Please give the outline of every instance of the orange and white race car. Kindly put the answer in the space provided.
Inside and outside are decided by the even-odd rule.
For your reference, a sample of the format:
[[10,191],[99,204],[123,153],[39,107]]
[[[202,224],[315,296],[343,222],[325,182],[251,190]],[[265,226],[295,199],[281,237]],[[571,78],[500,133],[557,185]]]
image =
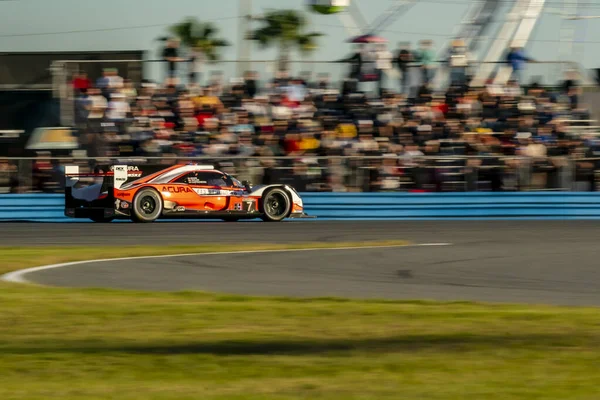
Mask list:
[[[87,174],[79,173],[79,167],[75,165],[65,166],[65,216],[73,218],[88,218],[96,222],[109,222],[115,219],[130,219],[135,222],[152,222],[158,219],[175,218],[218,219],[229,221],[260,218],[265,221],[281,221],[288,218],[312,218],[304,213],[303,201],[297,191],[291,186],[282,184],[252,186],[247,182],[241,182],[229,174],[217,170],[211,165],[185,164],[177,164],[144,176],[139,167],[130,165],[115,165],[110,167],[108,172]],[[91,178],[93,182],[87,185],[82,182],[87,178]]]

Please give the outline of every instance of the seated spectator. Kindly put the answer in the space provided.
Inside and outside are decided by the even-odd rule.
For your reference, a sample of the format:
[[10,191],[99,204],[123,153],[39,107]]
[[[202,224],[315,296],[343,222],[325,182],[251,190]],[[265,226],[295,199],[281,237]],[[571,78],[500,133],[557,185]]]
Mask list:
[[[503,86],[489,85],[478,91],[456,83],[440,94],[427,84],[420,86],[415,94],[375,93],[375,99],[341,82],[335,90],[328,74],[304,74],[300,77],[285,73],[277,74],[273,81],[260,85],[256,71],[249,71],[240,79],[225,81],[221,72],[213,73],[204,87],[196,83],[180,84],[169,78],[160,83],[145,81],[138,85],[121,77],[116,69],[106,69],[95,83],[83,75],[74,78],[73,85],[80,93],[75,102],[75,121],[80,131],[80,148],[90,157],[112,156],[193,157],[245,159],[226,167],[262,182],[292,181],[308,190],[452,190],[451,169],[464,169],[462,187],[478,191],[478,179],[487,181],[489,190],[508,190],[512,188],[557,188],[554,177],[565,164],[564,159],[594,154],[599,146],[590,138],[573,139],[572,124],[564,121],[589,119],[589,112],[581,103],[579,84],[570,74],[555,94],[538,85],[527,88],[515,80]],[[429,79],[433,66],[428,42],[419,53],[423,76]],[[579,170],[573,174],[581,179],[593,175],[596,164],[572,163]],[[470,156],[470,160],[459,165],[436,163],[439,158]],[[527,162],[535,166],[530,172],[540,178],[528,187]],[[340,156],[351,156],[335,162],[331,161]],[[501,158],[517,156],[517,161]]]
[[92,87],[91,80],[88,78],[87,73],[83,72],[74,76],[73,83],[73,87],[77,92],[82,93],[89,90]]

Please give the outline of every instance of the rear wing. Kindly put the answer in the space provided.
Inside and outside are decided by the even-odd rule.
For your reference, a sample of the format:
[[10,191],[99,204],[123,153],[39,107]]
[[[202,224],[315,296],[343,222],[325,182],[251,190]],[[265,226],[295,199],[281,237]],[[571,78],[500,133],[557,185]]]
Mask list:
[[[96,217],[109,218],[115,215],[115,202],[114,189],[120,189],[123,184],[126,183],[129,177],[133,177],[142,176],[138,168],[125,165],[116,165],[109,167],[107,172],[95,173],[81,173],[78,165],[67,165],[65,168],[65,195],[64,210],[65,216],[75,218],[85,218]],[[90,182],[82,182],[83,178],[92,178]]]
[[97,178],[98,179],[97,183],[101,182],[118,190],[127,181],[130,176],[141,176],[141,174],[129,174],[128,170],[132,167],[125,165],[119,165],[111,166],[108,172],[102,173],[80,173],[79,166],[75,165],[67,165],[65,168],[65,188],[73,188],[76,184],[80,182],[80,178],[85,177]]

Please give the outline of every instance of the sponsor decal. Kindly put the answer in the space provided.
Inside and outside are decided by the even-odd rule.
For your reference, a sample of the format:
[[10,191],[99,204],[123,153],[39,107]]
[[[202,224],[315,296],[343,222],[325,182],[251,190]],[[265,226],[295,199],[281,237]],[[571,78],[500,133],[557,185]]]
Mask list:
[[210,196],[232,196],[241,197],[245,194],[244,193],[243,191],[235,191],[219,189],[196,188],[192,189],[199,195]]
[[163,186],[161,190],[162,192],[177,193],[193,193],[194,191],[190,188],[186,186]]
[[116,183],[116,186],[119,187],[124,183],[127,181],[127,175],[124,167],[122,166],[117,166],[112,168],[112,171],[113,169],[115,175],[114,179]]
[[183,206],[177,206],[175,209],[175,211],[180,212],[182,212],[186,210],[187,209]]
[[129,208],[129,204],[128,202],[117,199],[115,201],[116,209],[125,209]]
[[218,189],[195,188],[194,187],[193,191],[200,195],[216,195],[214,196],[223,195],[228,195],[229,193],[230,192]]
[[242,209],[242,205],[241,203],[237,203],[234,205],[234,209],[237,211],[241,211]]
[[[139,170],[139,167],[135,166],[127,166],[127,176],[130,177],[141,177],[143,172]],[[119,171],[123,172],[124,170],[125,169],[121,166],[111,166],[109,171]]]
[[[139,167],[135,166],[127,166],[127,171],[136,172],[140,172]],[[123,166],[111,166],[110,169],[112,171],[117,170],[122,171],[124,170]]]

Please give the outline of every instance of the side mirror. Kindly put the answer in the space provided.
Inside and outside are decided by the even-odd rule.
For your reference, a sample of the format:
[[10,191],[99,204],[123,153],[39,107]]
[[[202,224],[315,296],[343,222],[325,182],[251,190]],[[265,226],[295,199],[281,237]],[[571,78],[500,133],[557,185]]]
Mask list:
[[245,180],[243,181],[242,182],[242,183],[247,191],[250,191],[251,189],[250,182]]

